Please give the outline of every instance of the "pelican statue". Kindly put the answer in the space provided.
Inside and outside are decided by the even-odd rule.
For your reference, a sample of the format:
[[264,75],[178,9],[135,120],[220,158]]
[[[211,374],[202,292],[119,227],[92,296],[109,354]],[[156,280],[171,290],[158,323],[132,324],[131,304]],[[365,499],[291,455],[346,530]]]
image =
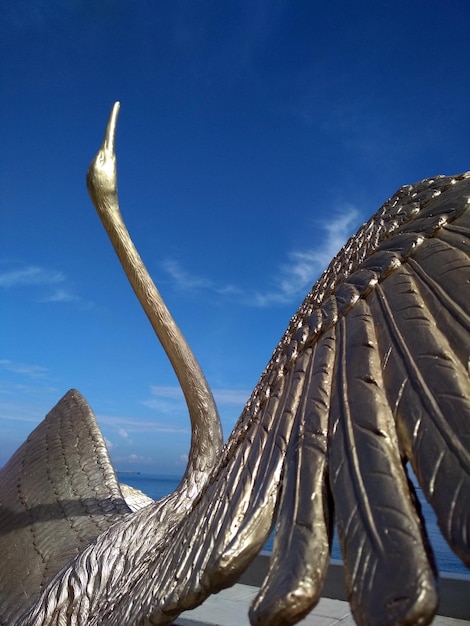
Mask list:
[[220,424],[210,390],[200,369],[162,301],[130,239],[119,211],[114,145],[118,103],[113,108],[102,145],[87,174],[89,192],[132,285],[176,371],[188,404],[192,429],[192,442],[187,470],[176,492],[131,512],[120,489],[91,410],[78,392],[70,391],[23,444],[0,474],[0,548],[4,556],[0,569],[0,624],[20,626],[107,626],[168,624],[213,593],[234,584],[260,551],[272,530],[276,529],[269,571],[249,612],[252,625],[295,624],[313,608],[320,596],[329,561],[333,527],[336,523],[344,564],[346,586],[354,618],[359,625],[430,624],[438,604],[437,571],[409,473],[411,466],[451,548],[470,567],[470,174],[433,178],[400,188],[338,253],[295,313],[222,450]]

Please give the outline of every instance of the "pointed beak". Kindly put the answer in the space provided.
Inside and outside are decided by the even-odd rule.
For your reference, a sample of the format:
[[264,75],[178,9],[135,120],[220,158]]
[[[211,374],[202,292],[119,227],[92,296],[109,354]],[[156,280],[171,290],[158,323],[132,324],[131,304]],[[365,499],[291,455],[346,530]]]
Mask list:
[[117,122],[118,115],[120,108],[120,103],[116,102],[113,107],[109,117],[103,141],[101,148],[107,157],[114,156],[114,152],[115,138]]

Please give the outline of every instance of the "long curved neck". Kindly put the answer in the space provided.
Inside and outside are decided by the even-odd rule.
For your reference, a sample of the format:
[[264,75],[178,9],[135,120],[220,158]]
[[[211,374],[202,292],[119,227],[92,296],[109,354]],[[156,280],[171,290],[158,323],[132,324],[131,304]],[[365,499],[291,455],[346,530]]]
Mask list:
[[220,443],[222,439],[219,418],[211,391],[200,367],[180,330],[172,317],[159,292],[150,277],[132,241],[121,217],[114,207],[100,216],[132,287],[165,351],[171,363],[179,381],[185,397],[191,421],[197,427],[192,429],[192,438],[189,465],[193,471],[207,471],[208,467],[212,467],[216,460],[221,447]]
[[120,213],[117,191],[114,145],[114,136],[118,105],[114,106],[103,144],[88,172],[87,181],[90,195],[132,287],[164,349],[178,378],[187,403],[192,429],[191,445],[187,468],[183,481],[188,489],[197,488],[218,460],[223,440],[220,420],[212,394],[202,371],[190,348],[167,308],[158,290],[149,275],[133,243]]

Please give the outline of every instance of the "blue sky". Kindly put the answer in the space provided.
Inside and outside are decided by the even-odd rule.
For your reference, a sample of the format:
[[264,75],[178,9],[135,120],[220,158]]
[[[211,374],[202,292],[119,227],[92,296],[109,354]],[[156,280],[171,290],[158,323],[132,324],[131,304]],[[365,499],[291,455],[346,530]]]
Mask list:
[[0,465],[4,463],[34,427],[71,386],[80,389],[98,417],[116,468],[181,475],[189,443],[189,422],[176,379],[120,267],[86,192],[85,172],[100,143],[112,102],[121,100],[117,145],[121,209],[135,243],[212,385],[227,436],[290,318],[337,248],[401,185],[437,174],[453,174],[469,169],[470,6],[466,0],[405,0],[362,2],[223,1],[178,2],[144,1],[3,0],[0,10],[0,202],[2,221],[0,233]]

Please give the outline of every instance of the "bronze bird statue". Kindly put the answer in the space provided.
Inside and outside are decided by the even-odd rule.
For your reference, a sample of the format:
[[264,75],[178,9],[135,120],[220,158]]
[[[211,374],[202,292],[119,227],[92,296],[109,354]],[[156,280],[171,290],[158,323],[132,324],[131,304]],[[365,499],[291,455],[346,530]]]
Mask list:
[[[355,620],[359,625],[429,624],[438,604],[437,573],[408,469],[410,465],[435,512],[444,538],[466,565],[470,565],[470,174],[432,178],[401,188],[339,251],[291,320],[231,434],[221,452],[219,419],[207,383],[148,275],[128,235],[119,211],[114,146],[118,104],[114,105],[102,146],[88,172],[89,192],[130,281],[175,368],[188,403],[193,433],[190,461],[182,483],[174,494],[131,513],[124,501],[91,410],[77,392],[69,392],[12,458],[0,475],[0,548],[4,557],[0,569],[0,623],[20,625],[121,626],[171,623],[178,614],[201,603],[208,595],[234,583],[259,552],[274,527],[275,537],[269,572],[250,611],[251,624],[296,624],[318,601],[329,560],[333,526],[336,522],[343,557],[347,592]],[[12,600],[7,589],[16,589]]]

